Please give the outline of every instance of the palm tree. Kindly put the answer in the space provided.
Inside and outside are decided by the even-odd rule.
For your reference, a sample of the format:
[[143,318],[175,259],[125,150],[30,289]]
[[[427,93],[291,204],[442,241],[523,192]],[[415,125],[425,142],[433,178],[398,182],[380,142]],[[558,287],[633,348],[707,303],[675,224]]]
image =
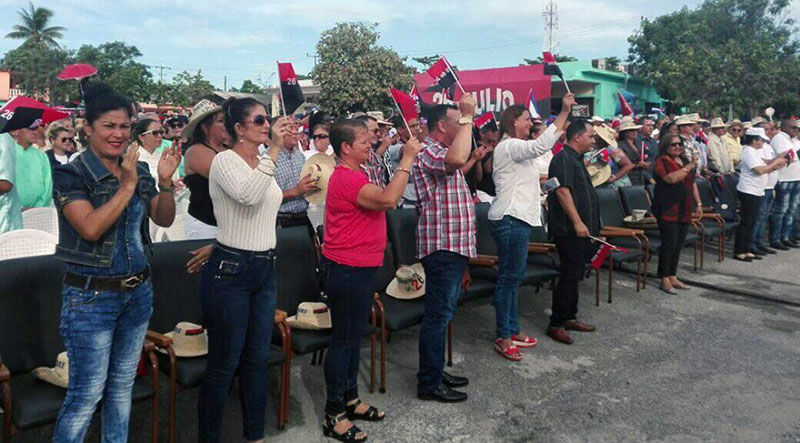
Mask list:
[[32,43],[47,47],[60,47],[56,40],[63,37],[63,32],[66,28],[58,26],[47,27],[48,23],[53,15],[53,11],[46,8],[37,8],[31,3],[29,3],[29,9],[22,8],[18,13],[22,20],[22,24],[18,24],[13,26],[14,31],[7,34],[5,38],[24,39],[23,45]]

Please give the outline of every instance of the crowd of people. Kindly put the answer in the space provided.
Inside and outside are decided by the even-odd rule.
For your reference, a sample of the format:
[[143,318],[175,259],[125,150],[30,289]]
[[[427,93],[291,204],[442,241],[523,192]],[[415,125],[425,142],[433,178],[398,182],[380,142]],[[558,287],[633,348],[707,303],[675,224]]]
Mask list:
[[[266,106],[251,98],[230,99],[220,106],[204,99],[186,116],[133,115],[131,102],[100,83],[85,92],[85,116],[3,134],[0,149],[0,232],[21,228],[21,212],[31,207],[54,206],[59,213],[60,239],[56,255],[68,263],[62,293],[61,330],[70,363],[69,388],[55,428],[55,441],[81,441],[98,403],[103,399],[103,439],[126,441],[133,379],[153,304],[147,255],[156,228],[170,226],[181,209],[175,193],[188,193],[183,226],[186,239],[209,239],[209,245],[193,252],[186,271],[200,273],[204,327],[208,334],[208,364],[198,404],[200,439],[219,442],[224,405],[235,373],[240,376],[245,440],[263,440],[267,393],[266,372],[277,295],[274,268],[277,229],[305,225],[312,236],[323,226],[321,271],[333,332],[324,365],[327,396],[323,434],[341,441],[364,441],[367,436],[352,421],[381,421],[386,413],[358,398],[359,347],[371,305],[377,270],[383,263],[386,244],[386,210],[416,208],[418,224],[414,241],[425,277],[424,313],[419,335],[418,399],[453,403],[467,399],[468,378],[444,372],[445,334],[469,271],[469,257],[476,257],[476,202],[491,202],[488,219],[499,257],[494,302],[496,330],[492,346],[503,358],[518,360],[539,341],[521,330],[517,305],[533,227],[545,226],[560,258],[560,276],[553,292],[552,311],[546,334],[559,343],[572,344],[570,331],[591,332],[597,328],[578,319],[579,286],[603,225],[596,188],[653,185],[652,210],[661,237],[658,271],[662,290],[671,294],[689,287],[677,277],[678,259],[691,222],[704,212],[695,178],[737,177],[740,225],[736,234],[734,259],[748,261],[800,246],[800,159],[800,127],[797,120],[707,121],[698,115],[625,117],[613,120],[572,118],[573,94],[563,96],[560,114],[543,121],[518,104],[504,109],[496,124],[475,129],[476,101],[465,94],[456,105],[428,105],[421,116],[409,119],[364,113],[335,117],[317,109],[307,115],[271,118]],[[326,182],[327,198],[315,204],[308,197],[320,191],[320,175],[302,174],[305,165],[329,162],[335,165]],[[555,184],[546,191],[539,186],[547,181]],[[594,175],[588,166],[608,173]]]

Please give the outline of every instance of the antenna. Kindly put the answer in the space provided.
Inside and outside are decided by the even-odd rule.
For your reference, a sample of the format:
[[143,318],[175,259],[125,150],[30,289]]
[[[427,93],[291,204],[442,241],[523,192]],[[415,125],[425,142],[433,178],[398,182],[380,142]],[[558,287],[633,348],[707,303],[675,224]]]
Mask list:
[[558,11],[557,0],[546,0],[543,13],[542,14],[545,26],[543,44],[543,51],[550,52],[554,55],[558,53],[559,46],[558,35]]

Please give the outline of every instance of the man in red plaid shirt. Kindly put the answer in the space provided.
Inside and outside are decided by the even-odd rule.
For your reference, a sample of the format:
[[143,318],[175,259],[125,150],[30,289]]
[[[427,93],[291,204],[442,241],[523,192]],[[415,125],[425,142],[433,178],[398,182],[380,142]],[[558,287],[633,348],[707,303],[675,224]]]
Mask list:
[[414,162],[412,175],[416,189],[419,218],[417,232],[417,250],[427,278],[424,313],[420,333],[419,351],[418,398],[443,402],[454,402],[466,400],[468,394],[451,389],[469,384],[466,378],[449,375],[443,371],[445,330],[454,313],[460,292],[462,277],[466,270],[469,258],[476,256],[475,213],[470,191],[461,169],[469,159],[471,151],[473,118],[476,110],[476,100],[470,95],[464,95],[457,108],[451,105],[436,105],[428,114],[429,137],[423,142],[423,148]]

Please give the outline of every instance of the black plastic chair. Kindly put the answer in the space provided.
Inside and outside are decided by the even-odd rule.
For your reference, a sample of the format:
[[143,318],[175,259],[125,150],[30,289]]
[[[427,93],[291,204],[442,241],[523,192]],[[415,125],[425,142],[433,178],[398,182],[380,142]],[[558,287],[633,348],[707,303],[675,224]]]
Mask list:
[[[55,423],[67,390],[34,378],[30,372],[37,367],[52,367],[56,361],[57,355],[65,349],[59,331],[60,320],[62,279],[65,271],[65,263],[52,256],[38,256],[2,261],[0,268],[0,352],[2,359],[0,366],[0,405],[3,409],[3,441],[8,442],[18,433]],[[158,430],[158,364],[152,343],[146,343],[143,351],[146,357],[150,375],[137,377],[133,385],[132,398],[134,402],[151,401],[151,440],[156,443]]]
[[706,237],[711,238],[717,238],[718,242],[718,262],[724,261],[725,241],[726,235],[730,235],[739,224],[735,222],[727,223],[721,214],[717,213],[718,202],[708,181],[704,178],[700,177],[696,179],[696,183],[703,208],[703,216],[699,221],[703,227],[703,231]]

